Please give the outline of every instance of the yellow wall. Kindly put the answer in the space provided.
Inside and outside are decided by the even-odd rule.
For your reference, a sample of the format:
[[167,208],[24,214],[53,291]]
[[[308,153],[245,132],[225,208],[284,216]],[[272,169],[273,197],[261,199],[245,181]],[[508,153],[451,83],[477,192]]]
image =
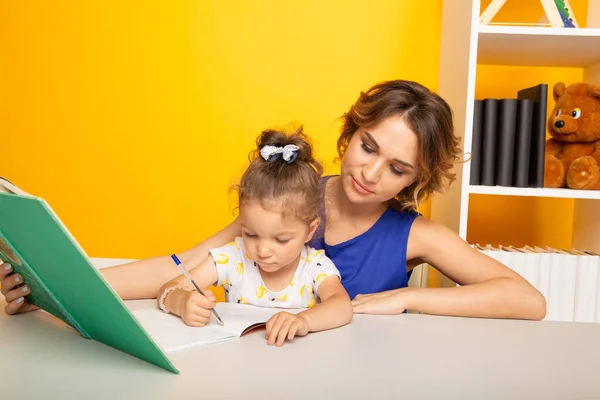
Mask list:
[[25,2],[15,0],[0,2],[0,129],[3,160],[0,172],[27,191],[45,197],[91,256],[137,258],[170,253],[188,248],[231,221],[233,204],[227,190],[233,179],[240,176],[260,129],[300,121],[314,138],[319,156],[325,161],[328,173],[338,171],[333,162],[339,117],[364,89],[381,80],[399,78],[418,80],[433,89],[437,88],[441,0],[320,1],[286,2],[275,0],[224,2],[214,0],[193,2],[102,1]]

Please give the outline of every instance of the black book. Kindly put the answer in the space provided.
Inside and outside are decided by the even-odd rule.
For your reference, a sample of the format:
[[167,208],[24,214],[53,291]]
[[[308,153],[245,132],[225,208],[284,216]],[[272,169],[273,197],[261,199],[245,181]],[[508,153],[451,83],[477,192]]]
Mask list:
[[513,186],[518,187],[528,187],[529,183],[530,157],[531,150],[532,128],[533,108],[534,104],[532,100],[525,99],[519,100],[515,144],[515,164],[513,174]]
[[480,174],[480,185],[495,186],[496,164],[496,142],[497,120],[499,99],[487,98],[483,100],[483,115],[482,136],[481,149],[482,147],[480,165],[481,169]]
[[517,117],[517,110],[518,100],[511,98],[499,100],[497,136],[496,157],[496,175],[495,184],[501,186],[512,186],[514,160],[515,142],[515,136]]
[[545,153],[546,129],[548,84],[539,84],[539,85],[519,90],[517,96],[519,100],[529,100],[533,101],[533,113],[532,122],[531,145],[529,176],[529,187],[543,187],[544,181],[544,167]]
[[472,131],[471,156],[470,185],[479,185],[481,181],[480,177],[481,169],[482,135],[483,105],[483,100],[474,100],[473,124]]

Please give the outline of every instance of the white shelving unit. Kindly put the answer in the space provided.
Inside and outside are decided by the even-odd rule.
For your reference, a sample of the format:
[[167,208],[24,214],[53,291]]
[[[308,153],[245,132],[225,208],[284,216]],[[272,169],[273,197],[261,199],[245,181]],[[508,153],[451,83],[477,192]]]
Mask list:
[[577,29],[573,28],[556,28],[509,26],[490,26],[478,26],[477,63],[495,65],[542,66],[565,67],[582,67],[596,64],[600,59],[600,48],[598,48],[598,39],[600,35],[600,29],[596,28]]
[[[480,0],[444,0],[438,93],[449,102],[454,112],[456,133],[462,138],[462,148],[467,154],[471,149],[471,138],[477,64],[560,67],[579,67],[584,69],[584,81],[600,83],[600,0],[589,0],[587,28],[559,28],[518,26],[480,25]],[[574,247],[600,252],[600,191],[588,191],[563,189],[490,187],[470,185],[470,161],[456,166],[457,179],[446,193],[435,195],[432,200],[431,218],[453,229],[463,238],[467,238],[469,199],[471,194],[478,194],[502,196],[523,196],[573,198],[575,203],[573,234],[572,242]],[[548,84],[551,93],[553,83]]]

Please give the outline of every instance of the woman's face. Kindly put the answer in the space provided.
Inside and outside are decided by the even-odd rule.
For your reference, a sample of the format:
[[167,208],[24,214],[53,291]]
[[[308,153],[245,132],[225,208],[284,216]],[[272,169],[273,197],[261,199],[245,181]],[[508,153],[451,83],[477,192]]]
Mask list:
[[383,203],[391,199],[406,187],[413,183],[417,176],[418,144],[418,137],[405,123],[402,116],[390,116],[374,126],[367,128],[359,128],[351,138],[342,160],[341,169],[341,179],[344,192],[352,203],[361,204]]

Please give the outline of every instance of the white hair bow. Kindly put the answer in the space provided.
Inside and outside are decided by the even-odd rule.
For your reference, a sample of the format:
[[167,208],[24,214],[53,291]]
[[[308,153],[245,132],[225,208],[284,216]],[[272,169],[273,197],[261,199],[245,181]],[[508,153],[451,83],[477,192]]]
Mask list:
[[280,153],[283,159],[288,163],[294,162],[297,157],[297,153],[300,147],[290,144],[283,147],[279,147],[270,145],[266,145],[260,150],[260,154],[265,160],[270,161],[275,160]]

